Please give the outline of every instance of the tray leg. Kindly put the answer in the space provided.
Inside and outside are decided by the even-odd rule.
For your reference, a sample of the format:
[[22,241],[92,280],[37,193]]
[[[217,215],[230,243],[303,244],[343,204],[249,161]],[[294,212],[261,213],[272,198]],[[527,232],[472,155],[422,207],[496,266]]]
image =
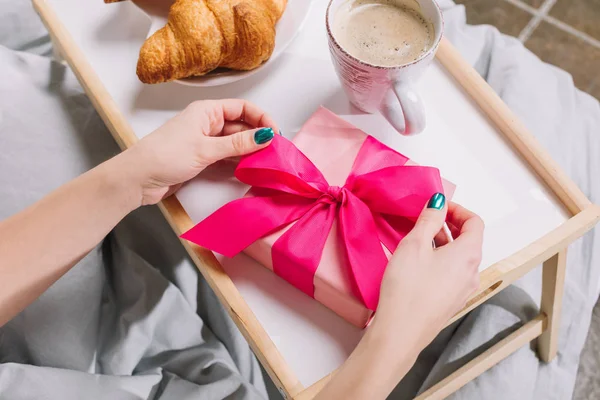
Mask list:
[[50,34],[51,44],[52,42],[53,59],[58,62],[62,63],[66,65],[66,61],[61,51],[61,48],[59,43],[54,37],[52,34]]
[[543,263],[542,282],[542,286],[541,311],[547,315],[547,326],[543,334],[539,337],[537,346],[540,359],[546,362],[552,361],[557,354],[563,293],[566,265],[567,249],[565,248]]

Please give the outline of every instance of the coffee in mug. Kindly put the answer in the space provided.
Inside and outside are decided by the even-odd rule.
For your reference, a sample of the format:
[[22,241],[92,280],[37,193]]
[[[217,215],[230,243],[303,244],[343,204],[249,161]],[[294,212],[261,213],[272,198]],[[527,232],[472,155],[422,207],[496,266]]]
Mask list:
[[433,26],[417,10],[398,0],[349,0],[340,6],[333,18],[332,32],[341,47],[354,57],[369,64],[380,66],[400,66],[417,60],[432,47],[434,38]]
[[380,112],[399,133],[406,135],[418,133],[425,129],[425,109],[414,85],[434,58],[438,46],[442,37],[443,25],[442,13],[435,0],[330,0],[326,15],[326,24],[329,46],[334,66],[343,88],[351,103],[361,110],[369,113]]

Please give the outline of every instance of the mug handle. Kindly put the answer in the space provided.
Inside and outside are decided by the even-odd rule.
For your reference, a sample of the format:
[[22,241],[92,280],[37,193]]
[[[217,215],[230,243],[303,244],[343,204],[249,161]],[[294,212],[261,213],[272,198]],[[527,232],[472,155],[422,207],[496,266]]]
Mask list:
[[422,132],[425,128],[425,114],[423,104],[417,92],[409,82],[396,81],[390,89],[386,93],[380,107],[380,112],[397,131],[404,135],[412,135]]

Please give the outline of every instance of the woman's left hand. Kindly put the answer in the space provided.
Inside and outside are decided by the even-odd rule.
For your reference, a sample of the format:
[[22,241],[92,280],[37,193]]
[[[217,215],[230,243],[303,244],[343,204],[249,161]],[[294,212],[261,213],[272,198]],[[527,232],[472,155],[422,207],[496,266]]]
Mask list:
[[122,154],[121,158],[123,173],[134,180],[135,189],[139,189],[140,205],[155,204],[175,191],[185,182],[193,178],[211,164],[222,159],[251,153],[269,145],[274,133],[279,131],[276,124],[265,112],[252,103],[237,99],[198,101],[190,104],[186,109]]
[[100,242],[123,217],[141,205],[156,203],[174,191],[180,184],[193,178],[209,165],[221,159],[247,154],[268,146],[277,128],[272,119],[256,106],[241,99],[193,102],[185,110],[129,149],[64,185],[32,206],[10,218],[0,222],[0,327],[32,302]]

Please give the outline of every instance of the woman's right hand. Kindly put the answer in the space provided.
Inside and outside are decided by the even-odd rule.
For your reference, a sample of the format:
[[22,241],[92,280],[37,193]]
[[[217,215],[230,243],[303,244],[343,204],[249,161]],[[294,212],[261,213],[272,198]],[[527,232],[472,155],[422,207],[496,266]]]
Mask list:
[[[479,277],[478,268],[481,261],[481,257],[484,223],[477,215],[454,203],[446,204],[443,194],[435,195],[422,212],[414,228],[401,242],[389,263],[382,282],[379,306],[371,328],[384,330],[391,333],[398,330],[415,329],[420,340],[418,344],[421,349],[430,343],[453,315],[465,305],[468,298],[479,287]],[[455,240],[434,249],[431,242],[443,228],[446,219]]]
[[[425,346],[431,342],[452,316],[464,306],[468,298],[479,286],[478,267],[480,263],[484,225],[480,218],[462,207],[452,203],[447,208],[443,194],[435,194],[425,207],[413,229],[401,242],[388,265],[382,282],[379,303],[374,319],[358,345],[333,378],[318,395],[316,399],[384,399],[410,369]],[[434,249],[431,243],[442,229],[447,214],[448,224],[456,240]]]

